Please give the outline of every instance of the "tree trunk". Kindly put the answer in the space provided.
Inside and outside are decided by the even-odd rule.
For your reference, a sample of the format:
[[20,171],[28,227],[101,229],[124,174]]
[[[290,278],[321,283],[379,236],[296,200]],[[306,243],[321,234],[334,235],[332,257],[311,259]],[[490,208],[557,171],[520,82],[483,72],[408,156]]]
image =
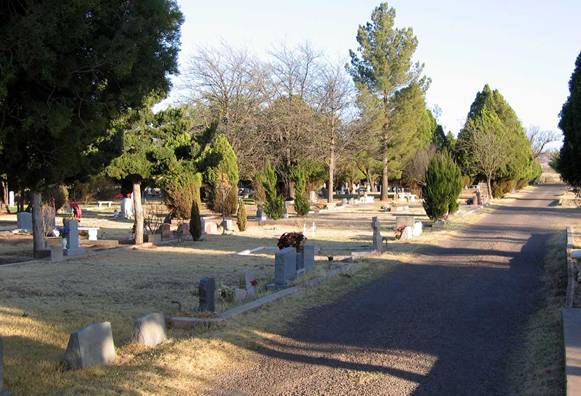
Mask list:
[[386,202],[388,199],[388,162],[387,153],[385,153],[383,161],[382,183],[381,188],[381,201]]
[[334,179],[335,157],[335,142],[334,135],[331,140],[330,157],[329,166],[329,170],[328,193],[328,203],[332,203],[333,201],[334,185]]
[[40,251],[45,249],[44,236],[44,228],[42,214],[42,197],[40,192],[36,191],[31,191],[32,199],[32,208],[33,242],[33,251],[34,257],[40,257]]
[[135,232],[135,245],[143,245],[144,223],[144,216],[142,204],[141,199],[141,191],[140,182],[134,182],[133,185],[134,216]]
[[489,177],[487,178],[487,182],[488,194],[489,200],[492,200],[493,198],[491,184],[491,178]]
[[8,183],[5,181],[7,180],[2,180],[1,184],[2,190],[2,200],[6,209],[6,212],[9,213],[9,198]]

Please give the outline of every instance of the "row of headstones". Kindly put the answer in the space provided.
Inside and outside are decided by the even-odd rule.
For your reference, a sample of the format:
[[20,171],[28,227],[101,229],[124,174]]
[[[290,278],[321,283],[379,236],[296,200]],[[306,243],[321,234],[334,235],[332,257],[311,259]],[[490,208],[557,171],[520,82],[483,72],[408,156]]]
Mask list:
[[[216,308],[216,283],[215,278],[205,277],[200,280],[198,288],[199,310],[203,312],[215,312]],[[256,295],[257,291],[257,282],[256,278],[252,272],[246,271],[241,275],[239,287],[234,289],[234,301],[238,302],[239,301],[245,300]]]
[[293,281],[300,275],[314,268],[315,245],[305,245],[301,250],[297,251],[297,249],[293,247],[289,247],[278,250],[275,254],[275,266],[274,283],[275,287],[284,287],[288,286],[288,283]]

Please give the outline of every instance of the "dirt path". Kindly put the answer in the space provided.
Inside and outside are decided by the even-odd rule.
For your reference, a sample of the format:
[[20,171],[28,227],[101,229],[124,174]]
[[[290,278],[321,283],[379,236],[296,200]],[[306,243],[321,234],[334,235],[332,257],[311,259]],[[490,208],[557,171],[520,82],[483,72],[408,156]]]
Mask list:
[[502,206],[459,235],[451,238],[438,247],[426,249],[414,264],[402,264],[376,281],[350,293],[335,303],[305,312],[295,326],[279,337],[263,339],[253,345],[253,358],[242,367],[222,374],[209,384],[213,394],[341,394],[368,395],[425,394],[507,394],[506,374],[508,357],[519,343],[519,330],[534,307],[538,297],[539,277],[538,261],[543,257],[543,248],[548,232],[555,228],[562,228],[570,221],[581,221],[579,211],[552,208],[552,204],[563,186],[542,186]]

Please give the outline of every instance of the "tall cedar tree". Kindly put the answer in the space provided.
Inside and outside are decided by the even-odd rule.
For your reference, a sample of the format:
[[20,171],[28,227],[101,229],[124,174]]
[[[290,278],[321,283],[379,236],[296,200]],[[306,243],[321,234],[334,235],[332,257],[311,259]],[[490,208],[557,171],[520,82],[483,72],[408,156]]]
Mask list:
[[557,168],[563,179],[572,186],[581,187],[581,52],[577,58],[574,71],[569,82],[569,88],[570,94],[561,111],[559,126],[562,131],[564,136],[563,145],[560,151]]
[[470,109],[464,128],[460,131],[456,145],[456,156],[463,173],[472,177],[487,177],[481,165],[477,163],[473,150],[478,145],[475,145],[475,134],[485,130],[498,136],[493,141],[498,143],[486,149],[497,153],[496,157],[505,158],[493,172],[495,181],[507,180],[514,181],[535,179],[538,167],[532,151],[530,143],[518,118],[513,110],[498,90],[493,90],[486,84],[482,91],[478,93]]
[[109,122],[129,107],[137,107],[151,91],[167,92],[171,86],[168,74],[177,73],[177,59],[180,28],[183,18],[175,0],[109,1],[86,0],[73,2],[57,0],[6,2],[0,9],[0,71],[0,151],[0,174],[7,173],[11,183],[19,188],[30,188],[32,192],[34,248],[35,252],[43,248],[42,221],[40,214],[41,191],[52,185],[76,178],[83,165],[83,156],[108,129]]
[[462,189],[462,176],[459,168],[447,151],[435,154],[430,162],[426,171],[425,184],[423,188],[424,207],[429,218],[433,220],[438,220],[450,213],[454,213],[458,209],[458,205],[457,201]]
[[[238,193],[239,171],[237,157],[225,134],[218,133],[213,139],[203,154],[202,167],[206,179],[205,181],[210,188],[210,197],[209,202],[213,210],[228,216],[234,214],[236,210],[238,198]],[[227,191],[226,197],[221,197]],[[221,207],[224,201],[224,208]]]
[[394,28],[396,11],[386,3],[382,3],[372,12],[371,21],[359,26],[357,34],[358,48],[356,52],[350,50],[351,64],[348,68],[361,95],[370,95],[378,102],[381,109],[381,115],[378,119],[378,128],[383,162],[382,171],[382,189],[381,200],[387,200],[391,130],[391,118],[394,106],[395,94],[417,80],[422,68],[420,64],[412,64],[412,57],[416,49],[418,42],[411,28]]

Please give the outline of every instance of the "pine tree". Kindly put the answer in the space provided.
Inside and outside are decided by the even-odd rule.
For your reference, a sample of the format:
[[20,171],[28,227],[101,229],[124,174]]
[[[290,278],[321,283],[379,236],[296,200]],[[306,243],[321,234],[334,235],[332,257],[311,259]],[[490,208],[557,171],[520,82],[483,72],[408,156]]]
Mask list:
[[302,216],[307,215],[310,209],[310,203],[308,198],[306,189],[307,185],[307,175],[303,165],[297,165],[291,170],[292,178],[294,182],[295,190],[295,194],[294,205],[297,215]]
[[263,170],[256,175],[257,179],[259,179],[265,190],[266,200],[264,208],[266,215],[270,218],[274,220],[280,219],[284,213],[284,198],[278,191],[278,180],[275,169],[270,162],[267,162]]
[[425,184],[423,188],[424,208],[429,218],[433,220],[438,220],[448,214],[454,213],[458,209],[458,205],[457,201],[462,189],[462,176],[459,168],[447,151],[435,154],[426,171]]
[[577,58],[574,71],[569,82],[569,88],[570,94],[561,111],[559,126],[563,133],[564,137],[563,144],[557,162],[557,168],[563,179],[572,186],[581,187],[581,52]]
[[[217,134],[208,146],[207,150],[203,153],[202,167],[205,177],[205,182],[211,187],[209,202],[212,210],[222,213],[223,209],[226,215],[230,215],[234,214],[237,206],[239,174],[237,159],[236,155],[225,134]],[[224,201],[224,208],[221,207]],[[221,196],[226,193],[226,197]]]
[[376,101],[380,110],[376,119],[379,141],[380,139],[383,165],[382,170],[382,201],[387,200],[390,151],[395,147],[391,144],[392,136],[391,118],[393,110],[395,94],[417,80],[421,72],[422,67],[418,64],[412,64],[412,58],[418,43],[411,28],[398,29],[394,26],[396,11],[386,3],[382,3],[372,11],[371,22],[359,26],[357,36],[359,47],[356,52],[350,50],[351,64],[349,70],[358,88],[360,95],[369,96],[371,101]]

